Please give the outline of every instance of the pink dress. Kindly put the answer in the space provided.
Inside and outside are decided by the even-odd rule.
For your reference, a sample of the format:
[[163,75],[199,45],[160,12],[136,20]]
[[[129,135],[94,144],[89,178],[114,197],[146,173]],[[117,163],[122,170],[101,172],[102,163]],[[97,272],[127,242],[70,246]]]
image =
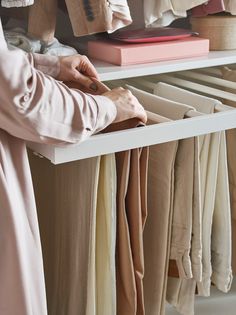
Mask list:
[[87,138],[94,133],[99,131],[112,122],[116,115],[115,105],[107,98],[103,96],[94,96],[82,93],[74,89],[69,89],[63,84],[42,73],[45,72],[55,76],[59,73],[59,63],[56,57],[33,55],[27,55],[20,51],[8,52],[0,23],[0,163],[0,285],[0,314],[9,315],[47,315],[44,277],[40,238],[33,190],[25,143],[24,140],[62,145],[79,142]]

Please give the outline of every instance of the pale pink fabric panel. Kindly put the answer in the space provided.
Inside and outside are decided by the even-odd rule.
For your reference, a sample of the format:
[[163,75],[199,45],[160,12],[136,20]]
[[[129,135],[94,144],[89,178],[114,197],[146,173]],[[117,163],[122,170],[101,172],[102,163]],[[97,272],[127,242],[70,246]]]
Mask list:
[[39,315],[47,315],[44,281],[43,266],[37,216],[31,179],[24,142],[16,138],[12,137],[4,131],[0,130],[0,224],[1,238],[0,245],[0,283],[0,314],[11,315],[28,315],[32,314]]
[[1,93],[0,100],[1,111],[0,112],[1,128],[13,135],[23,139],[37,142],[52,143],[59,143],[68,142],[73,143],[81,141],[104,128],[113,121],[116,115],[116,109],[114,103],[104,96],[94,96],[83,93],[78,90],[68,88],[64,84],[53,79],[36,70],[33,66],[33,60],[29,61],[25,54],[18,51],[12,52],[2,52],[0,55],[0,84],[4,93]]

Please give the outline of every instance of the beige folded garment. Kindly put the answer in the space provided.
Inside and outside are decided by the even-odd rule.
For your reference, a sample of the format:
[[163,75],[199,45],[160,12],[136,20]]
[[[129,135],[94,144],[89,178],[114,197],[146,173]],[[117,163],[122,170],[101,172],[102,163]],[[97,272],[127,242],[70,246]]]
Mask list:
[[119,28],[130,24],[132,21],[130,14],[128,5],[126,0],[119,1],[117,5],[117,1],[96,0],[66,0],[66,3],[69,15],[73,30],[75,36],[80,36],[102,32],[110,31],[110,32],[114,31]]

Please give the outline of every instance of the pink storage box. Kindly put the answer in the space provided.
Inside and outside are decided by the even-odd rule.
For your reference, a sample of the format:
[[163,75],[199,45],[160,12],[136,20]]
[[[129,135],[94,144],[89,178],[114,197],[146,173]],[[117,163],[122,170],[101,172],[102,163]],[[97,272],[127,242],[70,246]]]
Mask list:
[[196,37],[192,37],[184,39],[173,41],[156,43],[132,44],[122,43],[118,41],[104,40],[88,41],[88,55],[93,58],[97,59],[114,64],[119,65],[128,65],[146,63],[176,59],[188,58],[193,57],[200,56],[208,54],[209,50],[209,40]]

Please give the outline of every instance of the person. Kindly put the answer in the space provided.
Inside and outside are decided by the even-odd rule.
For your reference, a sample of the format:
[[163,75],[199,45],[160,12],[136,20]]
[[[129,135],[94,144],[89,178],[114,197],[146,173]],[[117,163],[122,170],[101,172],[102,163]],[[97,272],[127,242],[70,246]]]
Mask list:
[[41,247],[35,202],[25,143],[25,140],[56,145],[67,145],[71,143],[79,143],[112,123],[136,117],[145,123],[146,119],[145,111],[131,92],[121,88],[114,89],[102,95],[94,95],[69,88],[60,81],[78,81],[88,89],[94,90],[94,82],[90,77],[98,78],[97,72],[86,57],[78,55],[60,58],[51,56],[28,54],[21,51],[8,51],[4,38],[0,19],[0,162],[0,293],[0,314],[9,315],[46,315],[47,311]]

